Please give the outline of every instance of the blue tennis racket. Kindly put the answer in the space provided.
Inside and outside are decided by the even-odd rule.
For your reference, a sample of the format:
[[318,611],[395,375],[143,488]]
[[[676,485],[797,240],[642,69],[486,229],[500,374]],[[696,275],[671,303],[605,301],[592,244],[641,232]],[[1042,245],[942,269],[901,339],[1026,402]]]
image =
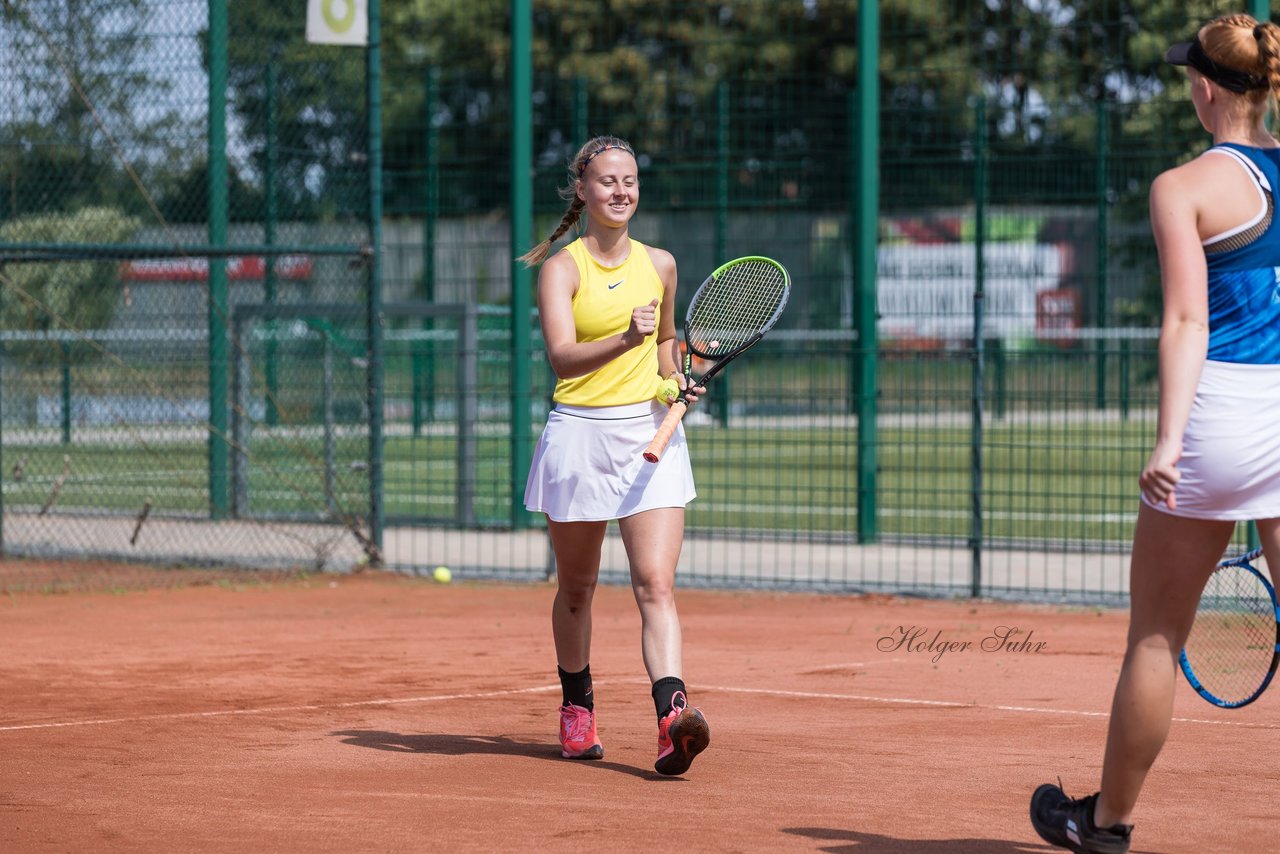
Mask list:
[[1254,564],[1262,557],[1262,549],[1256,549],[1238,557],[1220,562],[1209,577],[1201,596],[1191,631],[1179,658],[1181,669],[1190,685],[1208,702],[1223,708],[1239,708],[1256,700],[1270,684],[1280,660],[1280,609],[1272,583]]

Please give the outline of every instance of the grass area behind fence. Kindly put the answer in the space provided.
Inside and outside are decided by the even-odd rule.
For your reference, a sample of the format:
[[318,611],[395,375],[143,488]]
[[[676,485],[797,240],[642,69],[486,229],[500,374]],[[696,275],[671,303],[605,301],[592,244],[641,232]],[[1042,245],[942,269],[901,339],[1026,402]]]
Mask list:
[[[1068,421],[1013,417],[984,426],[981,499],[984,537],[993,540],[1106,542],[1128,539],[1136,504],[1136,476],[1147,454],[1150,426],[1143,420]],[[690,506],[689,527],[841,537],[855,534],[857,514],[855,425],[835,418],[829,426],[777,417],[726,428],[696,421],[687,427],[700,497]],[[198,515],[208,512],[206,443],[156,437],[142,445],[47,444],[12,442],[5,445],[5,467],[21,463],[23,479],[5,478],[4,501],[9,510],[42,508],[69,457],[69,473],[50,512],[134,513],[149,499],[156,514]],[[972,434],[967,425],[927,426],[879,429],[879,517],[881,535],[964,540],[972,533],[974,486]],[[368,507],[367,438],[350,432],[333,440],[327,479],[323,436],[258,430],[250,447],[248,514],[260,518],[322,517],[330,511],[362,514]],[[438,434],[388,436],[384,456],[385,509],[389,520],[405,523],[456,519],[459,475],[456,436],[442,431]],[[504,525],[510,520],[508,437],[498,429],[477,437],[473,511],[477,524]]]

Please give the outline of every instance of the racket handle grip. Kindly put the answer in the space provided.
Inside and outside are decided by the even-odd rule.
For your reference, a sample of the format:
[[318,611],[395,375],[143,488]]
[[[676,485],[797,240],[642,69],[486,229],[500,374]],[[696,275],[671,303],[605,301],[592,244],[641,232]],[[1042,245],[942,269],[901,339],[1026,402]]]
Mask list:
[[651,463],[657,463],[688,408],[688,404],[682,399],[678,399],[670,408],[654,437],[643,453],[645,460]]

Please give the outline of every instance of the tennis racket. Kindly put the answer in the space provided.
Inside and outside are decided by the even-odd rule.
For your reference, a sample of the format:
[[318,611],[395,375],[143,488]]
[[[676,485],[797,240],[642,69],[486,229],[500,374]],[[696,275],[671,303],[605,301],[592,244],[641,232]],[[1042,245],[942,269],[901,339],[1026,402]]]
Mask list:
[[[684,331],[687,350],[685,369],[686,387],[703,386],[727,365],[759,341],[776,323],[787,303],[790,292],[790,277],[785,268],[773,259],[757,256],[748,256],[731,261],[716,269],[700,286],[694,295],[686,313]],[[688,408],[687,396],[682,392],[669,411],[643,455],[650,464],[658,461]],[[710,367],[695,383],[691,379],[691,356],[712,362]]]
[[1254,564],[1263,553],[1260,548],[1238,557],[1222,561],[1211,574],[1202,593],[1191,631],[1179,658],[1181,669],[1191,686],[1208,702],[1223,708],[1239,708],[1256,700],[1271,682],[1280,658],[1280,609],[1272,583]]

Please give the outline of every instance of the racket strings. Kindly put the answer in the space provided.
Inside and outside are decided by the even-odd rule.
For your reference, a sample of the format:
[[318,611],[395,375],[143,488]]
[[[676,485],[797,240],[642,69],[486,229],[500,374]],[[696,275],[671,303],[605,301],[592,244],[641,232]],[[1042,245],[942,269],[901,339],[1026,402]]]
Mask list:
[[775,264],[757,261],[749,261],[731,266],[699,291],[690,307],[686,323],[686,333],[691,349],[709,356],[719,356],[733,353],[769,328],[788,298],[788,284],[786,274]]
[[1205,688],[1221,699],[1236,702],[1249,698],[1256,692],[1270,671],[1275,654],[1277,636],[1275,608],[1267,587],[1257,575],[1241,566],[1227,566],[1217,570],[1211,575],[1202,595],[1193,626],[1185,647],[1187,658],[1196,676]]

